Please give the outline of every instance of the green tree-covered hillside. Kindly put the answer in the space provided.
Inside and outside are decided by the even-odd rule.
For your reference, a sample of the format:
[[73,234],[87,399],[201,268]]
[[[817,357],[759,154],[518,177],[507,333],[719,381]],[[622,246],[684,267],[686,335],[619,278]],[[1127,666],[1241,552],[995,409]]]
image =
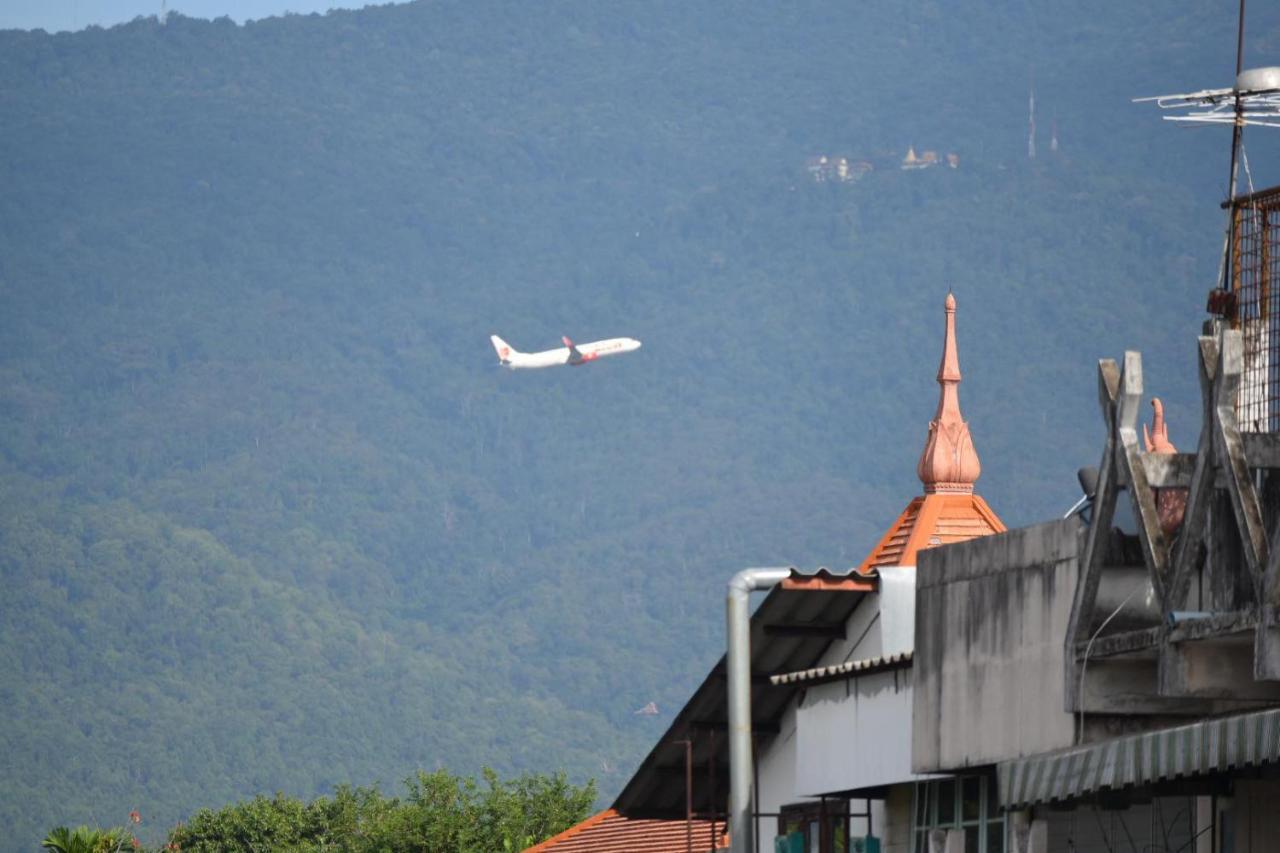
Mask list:
[[[1230,82],[1234,9],[1188,0],[1152,10],[1098,2],[790,4],[781,7],[476,1],[419,3],[236,24],[174,16],[70,34],[0,32],[0,761],[1,848],[30,850],[53,824],[114,824],[139,807],[154,838],[193,810],[279,790],[300,797],[410,777],[416,770],[566,771],[610,798],[722,647],[722,583],[744,564],[853,565],[919,488],[913,471],[933,409],[945,290],[958,295],[963,404],[984,462],[980,491],[1010,525],[1058,515],[1077,498],[1073,471],[1099,454],[1093,359],[1143,349],[1150,389],[1167,400],[1173,441],[1190,446],[1197,432],[1193,342],[1220,248],[1227,139],[1216,131],[1177,132],[1128,98]],[[528,350],[622,334],[645,341],[639,353],[578,369],[513,374],[495,368],[490,332]],[[1280,15],[1251,9],[1248,57],[1258,65],[1280,48]],[[805,164],[821,154],[874,165],[860,180],[815,182]],[[908,147],[958,155],[958,168],[897,169]],[[1275,164],[1267,138],[1250,136],[1252,176],[1261,185]],[[1035,79],[1038,157],[1027,159],[1028,86]],[[632,713],[655,700],[657,719]]]

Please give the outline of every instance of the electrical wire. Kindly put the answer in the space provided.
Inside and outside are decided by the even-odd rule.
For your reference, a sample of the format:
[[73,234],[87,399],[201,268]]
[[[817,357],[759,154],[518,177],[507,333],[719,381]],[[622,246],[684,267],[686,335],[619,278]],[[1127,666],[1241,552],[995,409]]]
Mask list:
[[1247,152],[1243,138],[1242,136],[1240,144],[1240,150],[1241,158],[1247,180],[1249,195],[1253,195],[1255,191],[1247,156]]
[[1090,653],[1094,642],[1106,627],[1121,611],[1140,590],[1144,589],[1145,585],[1140,584],[1134,588],[1124,600],[1117,606],[1092,635],[1087,645],[1082,663],[1078,689],[1078,722],[1075,740],[1077,744],[1081,742],[1083,735],[1084,699],[1085,674]]

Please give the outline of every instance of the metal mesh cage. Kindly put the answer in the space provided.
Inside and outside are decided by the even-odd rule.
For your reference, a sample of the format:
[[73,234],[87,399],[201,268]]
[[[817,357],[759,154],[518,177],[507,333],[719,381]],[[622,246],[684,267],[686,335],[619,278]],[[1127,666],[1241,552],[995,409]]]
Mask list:
[[1241,430],[1249,432],[1280,432],[1280,295],[1272,291],[1280,281],[1280,186],[1233,199],[1232,289],[1235,298],[1231,325],[1241,331],[1244,348],[1243,376],[1236,407]]

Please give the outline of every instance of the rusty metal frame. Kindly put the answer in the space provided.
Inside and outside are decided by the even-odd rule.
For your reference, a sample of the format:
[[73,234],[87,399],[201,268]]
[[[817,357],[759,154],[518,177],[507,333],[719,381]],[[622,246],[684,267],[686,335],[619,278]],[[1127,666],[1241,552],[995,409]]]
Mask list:
[[1280,280],[1280,186],[1236,198],[1225,204],[1231,210],[1231,292],[1233,296],[1230,318],[1232,328],[1241,332],[1243,347],[1243,365],[1239,393],[1235,403],[1238,422],[1242,432],[1280,432],[1280,296],[1273,291]]

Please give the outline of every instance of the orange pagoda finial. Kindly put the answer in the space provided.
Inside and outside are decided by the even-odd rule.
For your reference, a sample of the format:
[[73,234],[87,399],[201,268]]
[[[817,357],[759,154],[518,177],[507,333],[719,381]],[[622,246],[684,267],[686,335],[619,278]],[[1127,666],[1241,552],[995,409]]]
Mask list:
[[937,411],[929,426],[928,438],[917,469],[925,494],[913,499],[860,565],[857,571],[865,575],[890,566],[915,566],[918,552],[930,548],[1006,531],[1004,523],[973,489],[982,469],[967,426],[960,414],[957,386],[961,380],[955,333],[955,297],[948,292],[945,304],[946,320],[943,354],[937,377],[941,390]]
[[[1185,487],[1166,487],[1155,488],[1157,515],[1158,521],[1165,534],[1171,536],[1183,522],[1188,500],[1189,489]],[[1153,422],[1149,430],[1144,423],[1143,433],[1146,452],[1156,454],[1175,454],[1177,450],[1168,437],[1168,425],[1165,419],[1162,401],[1158,398],[1154,398],[1150,401],[1153,408]]]
[[930,425],[925,447],[919,461],[917,471],[926,493],[972,493],[974,484],[980,475],[981,466],[966,423],[961,416],[958,395],[958,386],[961,380],[955,334],[956,300],[949,292],[945,302],[946,324],[943,353],[937,377],[941,390],[937,411]]
[[1176,448],[1168,438],[1168,427],[1164,417],[1163,406],[1160,398],[1154,398],[1150,401],[1153,408],[1153,423],[1149,431],[1146,424],[1143,425],[1144,441],[1146,452],[1164,454],[1177,452]]

